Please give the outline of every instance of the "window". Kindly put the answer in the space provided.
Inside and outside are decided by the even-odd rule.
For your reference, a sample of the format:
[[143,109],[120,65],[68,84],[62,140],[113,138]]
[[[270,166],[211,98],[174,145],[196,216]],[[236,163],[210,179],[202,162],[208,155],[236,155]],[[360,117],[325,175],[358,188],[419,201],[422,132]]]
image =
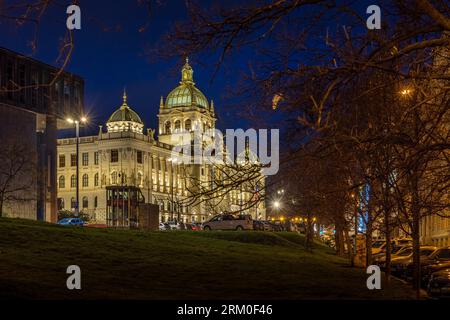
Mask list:
[[72,197],[71,200],[71,208],[74,209],[76,208],[76,201],[74,197]]
[[115,171],[114,170],[111,174],[111,184],[115,185],[116,183],[117,185],[117,172]]
[[119,156],[118,151],[117,149],[113,149],[112,151],[111,149],[111,162],[118,162],[118,160]]
[[94,165],[98,165],[99,163],[99,152],[94,152]]
[[88,200],[88,198],[87,197],[83,197],[82,201],[82,205],[83,209],[87,209],[88,207],[88,203],[89,205]]
[[61,168],[65,167],[65,155],[59,155],[59,167]]
[[65,188],[65,178],[64,176],[60,176],[59,179],[59,188],[61,189]]
[[181,123],[180,120],[176,120],[178,121],[175,121],[175,126],[174,124],[175,128],[174,128],[175,130],[173,131],[178,132],[179,132],[181,127]]
[[74,167],[77,165],[77,158],[76,154],[71,154],[71,166]]
[[84,174],[82,178],[82,186],[84,187],[88,187],[89,177],[88,179],[88,174]]
[[94,208],[97,208],[98,206],[98,198],[96,195],[94,198]]
[[88,166],[89,162],[89,153],[83,153],[82,156],[82,165],[84,166]]
[[192,125],[192,123],[190,119],[187,119],[185,122],[185,130],[187,131],[191,131]]
[[96,188],[99,184],[99,175],[97,172],[94,176],[94,185]]
[[58,210],[63,210],[65,207],[64,198],[59,198],[57,199],[58,205]]
[[76,178],[75,174],[74,176],[73,174],[71,177],[71,188],[75,188],[77,183]]
[[170,134],[171,132],[171,125],[169,121],[168,120],[165,124],[165,134]]
[[142,151],[137,151],[137,163],[141,164],[143,163],[143,159],[142,155],[143,157]]

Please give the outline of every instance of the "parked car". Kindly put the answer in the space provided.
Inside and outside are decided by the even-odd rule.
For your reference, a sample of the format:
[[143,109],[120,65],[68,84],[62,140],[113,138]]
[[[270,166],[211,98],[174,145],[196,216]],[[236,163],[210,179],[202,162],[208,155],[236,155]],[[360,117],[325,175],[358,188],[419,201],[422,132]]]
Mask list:
[[[372,247],[372,255],[376,255],[386,251],[386,240],[377,240],[373,242]],[[396,238],[391,241],[391,247],[402,246],[412,246],[412,239],[410,238]]]
[[253,228],[254,230],[265,231],[271,231],[272,229],[270,224],[268,221],[260,220],[253,220]]
[[61,225],[65,225],[65,226],[69,225],[74,226],[84,226],[85,224],[85,223],[82,219],[78,218],[65,218],[58,221],[57,224]]
[[[402,254],[398,255],[392,259],[391,264],[391,271],[393,275],[409,278],[408,268],[413,264],[413,248],[409,246],[409,249],[405,249]],[[419,251],[420,259],[425,259],[436,251],[439,248],[432,246],[421,246]]]
[[[450,247],[444,247],[438,249],[431,255],[425,259],[421,260],[421,269],[422,285],[427,286],[432,273],[444,269],[448,265],[450,265]],[[409,270],[408,270],[411,275],[412,273],[413,266],[410,266]]]
[[168,230],[166,224],[165,224],[162,222],[160,222],[159,225],[159,230],[162,231]]
[[197,231],[202,230],[202,223],[195,222],[191,224],[192,228],[193,231]]
[[180,228],[180,224],[178,222],[174,221],[167,221],[166,224],[167,226],[168,224],[169,230],[179,230]]
[[253,230],[253,222],[250,215],[240,215],[236,216],[229,214],[220,214],[215,216],[203,224],[203,230]]
[[[373,263],[379,266],[384,266],[386,262],[386,250],[384,250],[378,254],[373,256]],[[393,246],[391,252],[391,260],[408,248],[411,246]]]
[[446,269],[436,272],[431,275],[430,280],[428,284],[427,291],[428,295],[433,298],[450,298],[450,269]]

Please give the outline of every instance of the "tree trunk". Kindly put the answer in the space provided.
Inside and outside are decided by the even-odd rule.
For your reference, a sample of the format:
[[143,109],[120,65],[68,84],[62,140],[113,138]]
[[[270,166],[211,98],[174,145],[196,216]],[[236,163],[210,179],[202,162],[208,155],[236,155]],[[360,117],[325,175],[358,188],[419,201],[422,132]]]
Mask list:
[[349,235],[349,231],[347,225],[344,229],[344,236],[345,236],[348,253],[349,260],[352,267],[354,266],[354,259],[353,250],[354,250],[352,245],[350,236]]
[[413,254],[413,264],[414,268],[413,275],[413,287],[416,291],[416,296],[419,300],[420,296],[420,286],[421,282],[420,267],[420,235],[419,231],[420,225],[420,211],[418,203],[418,186],[416,177],[413,177],[413,181],[412,186],[413,190],[412,197],[412,219],[413,217],[412,226]]
[[365,241],[366,243],[366,266],[368,266],[372,264],[372,240],[373,226],[373,222],[371,216],[370,211],[368,211],[367,225]]
[[306,232],[305,243],[305,247],[307,250],[311,250],[312,248],[313,239],[311,218],[311,214],[309,213],[307,213]]
[[385,276],[386,282],[389,286],[390,282],[391,270],[391,239],[389,215],[389,211],[386,207],[385,212],[385,223],[386,243],[386,255]]

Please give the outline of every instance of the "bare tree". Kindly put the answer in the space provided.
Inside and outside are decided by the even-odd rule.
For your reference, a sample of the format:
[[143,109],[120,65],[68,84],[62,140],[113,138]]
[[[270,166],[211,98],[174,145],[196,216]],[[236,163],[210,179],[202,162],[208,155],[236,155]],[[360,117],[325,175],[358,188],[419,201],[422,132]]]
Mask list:
[[0,217],[4,214],[3,210],[6,205],[11,202],[23,202],[35,199],[35,195],[33,195],[32,183],[36,173],[33,171],[32,160],[25,148],[16,144],[8,144],[10,145],[3,146],[0,155],[0,163],[2,164],[0,167]]

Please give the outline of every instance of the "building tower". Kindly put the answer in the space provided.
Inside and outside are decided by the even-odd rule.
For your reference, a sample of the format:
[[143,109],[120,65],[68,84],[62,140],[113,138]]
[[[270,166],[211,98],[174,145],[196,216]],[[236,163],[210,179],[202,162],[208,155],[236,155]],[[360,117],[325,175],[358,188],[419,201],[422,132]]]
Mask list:
[[[181,73],[182,77],[179,85],[169,93],[165,101],[162,96],[160,101],[159,122],[159,141],[165,143],[173,145],[179,143],[181,138],[177,133],[186,132],[204,132],[208,129],[214,129],[216,120],[213,102],[209,103],[205,96],[195,85],[193,78],[193,70],[189,63],[189,59],[186,57],[186,62],[182,68]],[[187,141],[182,144],[187,144],[191,142]]]

